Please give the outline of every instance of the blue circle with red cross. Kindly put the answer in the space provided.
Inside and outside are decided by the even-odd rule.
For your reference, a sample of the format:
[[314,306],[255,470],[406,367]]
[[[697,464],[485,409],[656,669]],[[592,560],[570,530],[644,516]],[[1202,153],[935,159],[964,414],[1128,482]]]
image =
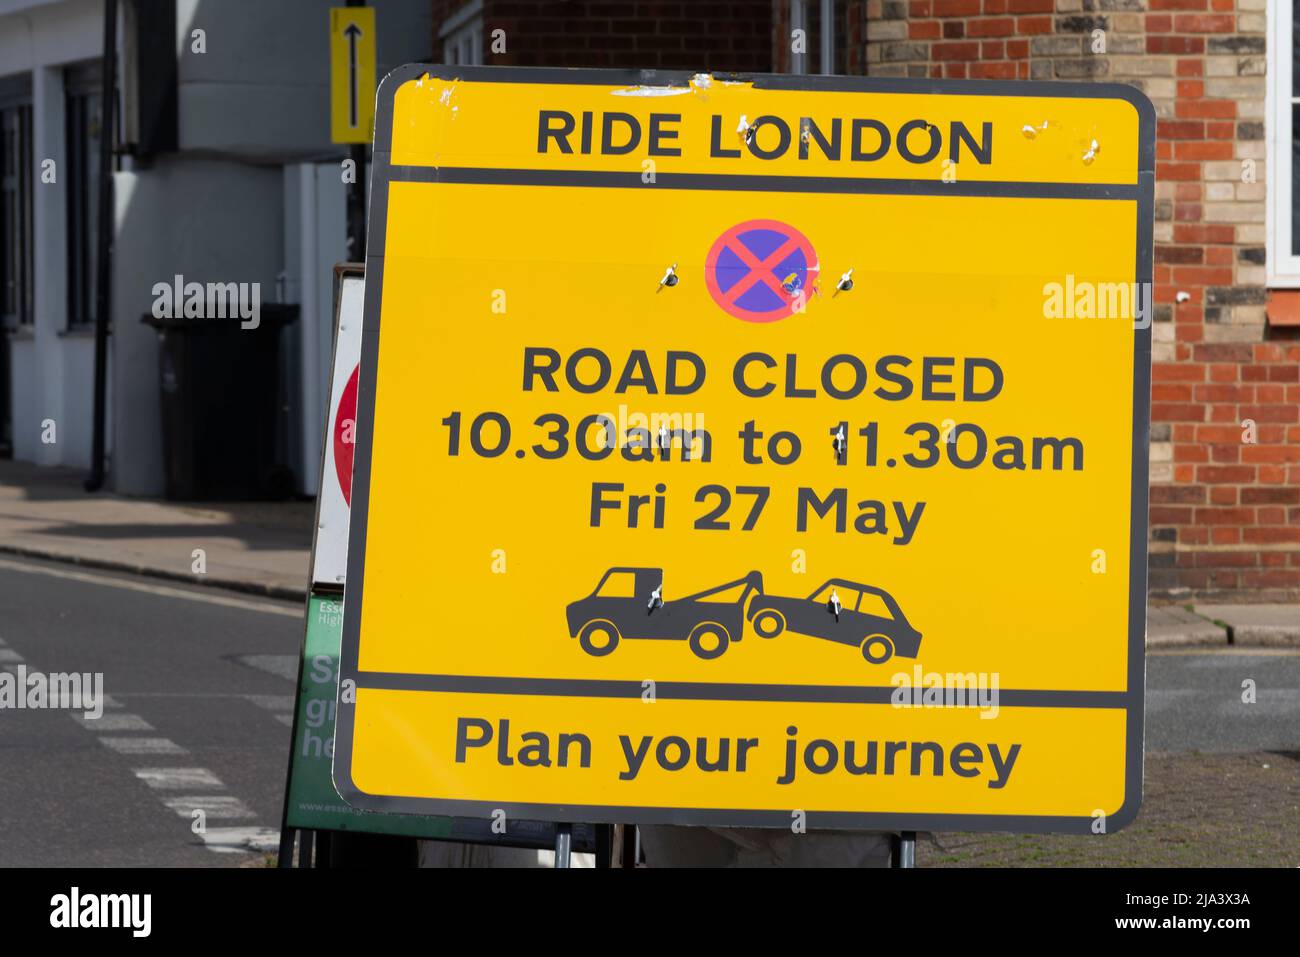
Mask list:
[[798,310],[809,294],[818,276],[819,264],[811,243],[800,231],[789,225],[775,220],[751,220],[731,227],[715,241],[706,259],[705,274],[707,288],[717,304],[730,315],[751,322],[770,322],[786,318]]

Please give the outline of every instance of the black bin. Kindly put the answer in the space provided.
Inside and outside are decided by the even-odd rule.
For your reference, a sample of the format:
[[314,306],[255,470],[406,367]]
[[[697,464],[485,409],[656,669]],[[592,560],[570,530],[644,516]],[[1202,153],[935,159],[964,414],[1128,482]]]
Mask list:
[[298,304],[263,304],[257,328],[243,329],[239,318],[157,318],[147,313],[142,320],[156,329],[159,336],[161,408],[166,498],[178,500],[276,500],[288,497],[294,489],[293,473],[287,463],[285,427],[281,413],[281,331],[298,317]]

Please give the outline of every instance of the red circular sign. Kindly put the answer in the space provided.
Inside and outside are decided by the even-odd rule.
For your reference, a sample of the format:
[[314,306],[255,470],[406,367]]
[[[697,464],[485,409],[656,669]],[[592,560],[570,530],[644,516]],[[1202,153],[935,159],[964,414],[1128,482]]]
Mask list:
[[340,397],[338,409],[332,431],[333,454],[337,477],[343,497],[349,508],[355,444],[356,417],[359,365],[350,376]]
[[716,303],[731,316],[750,322],[770,322],[786,318],[794,313],[811,290],[819,274],[819,262],[810,241],[797,229],[780,221],[759,219],[744,222],[730,228],[717,239],[710,250],[705,265],[706,286]]

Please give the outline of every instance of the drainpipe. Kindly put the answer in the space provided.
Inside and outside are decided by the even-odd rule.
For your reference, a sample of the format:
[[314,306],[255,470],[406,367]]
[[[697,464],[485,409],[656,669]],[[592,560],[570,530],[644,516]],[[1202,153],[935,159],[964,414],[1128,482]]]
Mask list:
[[104,27],[101,88],[101,127],[99,163],[100,169],[97,232],[96,316],[94,364],[93,426],[91,472],[84,485],[86,492],[95,492],[103,487],[105,476],[105,462],[107,342],[110,313],[111,250],[113,225],[113,160],[115,141],[117,0],[104,0]]
[[820,66],[822,75],[832,75],[834,71],[835,29],[835,0],[821,0],[820,17]]

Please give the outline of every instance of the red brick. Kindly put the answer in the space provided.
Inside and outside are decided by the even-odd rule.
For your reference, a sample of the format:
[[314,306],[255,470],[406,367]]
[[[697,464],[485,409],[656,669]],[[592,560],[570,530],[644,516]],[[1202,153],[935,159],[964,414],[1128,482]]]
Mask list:
[[1291,423],[1300,422],[1300,409],[1295,406],[1283,404],[1275,405],[1257,405],[1241,406],[1240,413],[1243,419],[1248,418],[1253,419],[1257,422],[1274,422]]
[[1190,485],[1152,485],[1149,491],[1150,501],[1156,504],[1178,503],[1189,504],[1203,504],[1206,500],[1206,488],[1202,486]]
[[1152,382],[1202,382],[1205,377],[1205,367],[1198,364],[1185,364],[1155,363],[1152,368]]
[[1186,99],[1175,102],[1175,116],[1181,119],[1186,118],[1228,119],[1237,117],[1237,106],[1235,102],[1230,100],[1216,100]]
[[1290,542],[1300,542],[1300,527],[1292,528],[1244,528],[1243,533],[1243,541],[1254,544],[1270,544]]
[[1232,403],[1251,402],[1255,401],[1255,387],[1251,385],[1222,384],[1196,385],[1194,397],[1197,402],[1220,403]]
[[952,42],[937,42],[931,45],[931,58],[937,61],[968,60],[979,60],[979,43],[969,41],[954,41]]
[[1174,237],[1176,242],[1189,243],[1214,243],[1231,244],[1235,242],[1235,228],[1230,225],[1208,224],[1177,224],[1174,230]]
[[1016,23],[1012,17],[987,17],[971,20],[967,25],[967,35],[974,37],[993,37],[1014,36]]
[[1286,464],[1293,464],[1300,463],[1300,446],[1244,444],[1242,448],[1242,458],[1244,462],[1253,463]]
[[975,63],[970,65],[970,77],[978,79],[1015,79],[1017,75],[1016,64],[1011,62],[1003,62],[1001,63]]
[[1174,157],[1179,160],[1228,160],[1233,158],[1233,144],[1229,142],[1191,142],[1181,141],[1174,144]]
[[1193,53],[1200,54],[1205,52],[1205,42],[1203,37],[1148,36],[1146,43],[1147,52],[1151,54],[1188,54]]
[[1253,523],[1254,515],[1254,508],[1196,508],[1195,513],[1195,520],[1197,524],[1208,525],[1226,525],[1245,526]]
[[1191,120],[1180,121],[1176,120],[1158,120],[1157,125],[1157,136],[1166,139],[1203,139],[1205,132],[1205,123]]
[[1196,163],[1157,163],[1157,178],[1162,181],[1201,181],[1202,167]]
[[1229,33],[1234,31],[1235,25],[1235,18],[1230,15],[1179,15],[1174,17],[1174,31],[1180,33]]
[[1241,490],[1241,500],[1243,504],[1281,504],[1300,505],[1300,487],[1286,488],[1248,487]]
[[1190,402],[1193,398],[1191,385],[1178,383],[1174,384],[1156,383],[1152,385],[1152,401],[1169,402]]
[[1159,403],[1153,402],[1151,412],[1152,419],[1161,422],[1181,421],[1190,422],[1203,422],[1205,418],[1205,408],[1202,404],[1188,403]]
[[980,14],[980,0],[933,0],[933,15],[939,17],[963,17],[976,15]]

